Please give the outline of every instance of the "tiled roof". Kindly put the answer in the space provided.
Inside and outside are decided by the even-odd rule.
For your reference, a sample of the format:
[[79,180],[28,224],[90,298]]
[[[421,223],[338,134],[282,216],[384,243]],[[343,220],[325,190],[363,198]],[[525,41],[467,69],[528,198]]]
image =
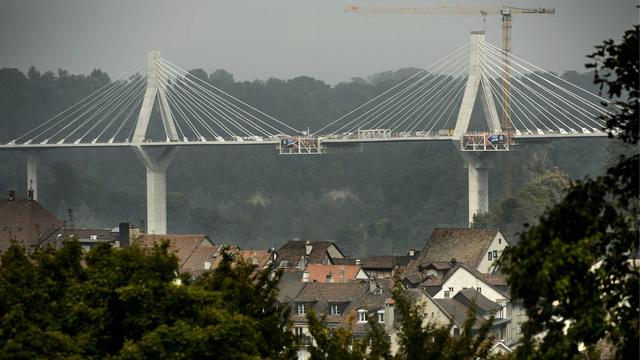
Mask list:
[[334,265],[356,265],[357,259],[353,258],[333,258],[332,261]]
[[35,200],[29,200],[20,198],[16,198],[12,200],[4,199],[0,199],[0,251],[6,250],[9,246],[12,238],[26,247],[31,247],[41,242],[46,242],[56,230],[60,229],[63,225],[57,218]]
[[[450,318],[452,318],[456,325],[460,327],[462,326],[467,318],[469,308],[463,304],[451,298],[444,299],[432,299]],[[480,328],[487,320],[476,314],[476,320],[472,328],[472,329],[476,330]]]
[[76,238],[81,241],[85,241],[90,240],[92,236],[96,236],[96,241],[113,241],[120,240],[119,232],[114,232],[110,229],[97,229],[75,228],[64,228],[54,233],[52,238],[55,237],[61,239],[67,239]]
[[[191,274],[196,277],[201,275],[209,269],[213,269],[214,257],[218,247],[216,246],[211,247],[209,246],[200,246],[202,247],[197,247],[193,250],[188,258],[183,261],[180,267],[179,272],[187,272]],[[209,267],[205,267],[205,262],[206,264]]]
[[[203,234],[167,234],[163,235],[149,234],[141,234],[135,241],[142,245],[140,246],[150,247],[155,244],[159,244],[164,240],[168,240],[170,244],[170,249],[175,252],[179,260],[180,269],[188,262],[190,257],[195,254],[197,249],[202,247],[211,249],[211,252],[215,252],[216,246]],[[196,256],[206,258],[206,250],[199,250]],[[187,267],[191,267],[189,264]]]
[[398,256],[386,255],[376,255],[372,256],[368,256],[363,259],[362,264],[363,269],[388,269],[390,270],[396,267],[398,263]]
[[435,228],[419,257],[423,262],[428,261],[448,261],[455,259],[468,265],[477,268],[484,257],[485,252],[499,231],[493,229],[453,228],[452,228]]
[[309,282],[326,282],[328,274],[331,274],[334,283],[345,282],[355,280],[357,275],[360,270],[360,266],[350,265],[333,265],[313,264],[309,264],[306,270],[309,276],[308,279]]
[[492,313],[500,309],[502,306],[499,304],[486,298],[483,294],[472,288],[468,288],[460,291],[454,296],[454,299],[468,306],[474,304],[477,309],[479,314],[483,315],[487,313]]
[[[293,240],[287,242],[277,250],[278,257],[276,263],[287,269],[295,269],[300,264],[302,259],[306,259],[304,265],[309,264],[320,264],[329,256],[328,251],[331,246],[333,246],[340,251],[332,241],[311,241],[312,250],[308,257],[306,255],[306,241],[301,241]],[[286,264],[286,267],[279,264]]]
[[409,262],[406,266],[402,266],[399,270],[401,278],[415,279],[415,275],[430,267],[441,271],[446,269],[451,266],[451,260],[454,259],[459,263],[463,263],[476,270],[484,256],[485,252],[497,234],[498,230],[488,229],[446,228],[435,228],[425,247],[415,259]]
[[287,303],[293,301],[299,294],[306,284],[305,282],[302,282],[302,272],[289,271],[283,273],[278,284],[278,293],[277,300],[281,303]]

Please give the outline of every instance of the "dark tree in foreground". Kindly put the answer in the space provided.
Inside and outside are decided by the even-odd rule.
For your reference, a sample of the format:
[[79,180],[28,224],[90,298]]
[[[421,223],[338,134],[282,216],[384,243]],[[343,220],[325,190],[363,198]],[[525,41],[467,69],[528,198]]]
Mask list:
[[167,243],[149,250],[134,246],[116,250],[105,244],[99,245],[84,256],[78,242],[69,242],[60,250],[41,250],[29,257],[21,246],[14,244],[0,258],[0,359],[64,358],[89,359],[117,358],[126,359],[202,359],[293,358],[293,337],[289,329],[286,309],[277,308],[275,301],[277,278],[273,279],[264,274],[252,276],[253,266],[238,260],[231,267],[231,259],[225,255],[219,268],[196,282],[191,282],[187,276],[177,276],[178,264],[176,256],[169,253]]
[[617,359],[632,359],[638,357],[639,343],[639,272],[633,259],[638,257],[638,204],[639,161],[637,144],[638,138],[638,83],[639,79],[638,26],[625,32],[622,42],[605,41],[591,57],[595,62],[587,66],[596,69],[595,82],[607,90],[609,97],[619,99],[608,109],[615,113],[606,123],[610,134],[632,147],[631,154],[624,155],[603,176],[574,184],[560,203],[546,211],[538,224],[525,230],[519,244],[505,253],[503,268],[510,276],[509,281],[513,297],[523,300],[529,319],[524,328],[524,339],[516,354],[518,359],[573,359],[582,357],[579,353],[581,347],[592,348],[599,341],[605,341],[615,346]]

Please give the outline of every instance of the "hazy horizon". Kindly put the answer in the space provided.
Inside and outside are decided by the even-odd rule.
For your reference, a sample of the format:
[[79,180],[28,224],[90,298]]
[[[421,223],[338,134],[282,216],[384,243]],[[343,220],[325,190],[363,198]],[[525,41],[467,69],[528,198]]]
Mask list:
[[[0,67],[15,67],[25,72],[32,65],[42,71],[64,69],[72,73],[88,73],[96,67],[115,77],[143,59],[149,49],[158,49],[170,60],[186,69],[201,68],[210,73],[218,69],[226,69],[239,81],[272,78],[288,79],[300,76],[310,76],[331,84],[386,71],[409,67],[423,68],[466,43],[470,31],[486,28],[488,42],[500,45],[500,16],[488,16],[484,26],[479,15],[370,15],[343,13],[347,5],[409,6],[440,5],[439,1],[407,1],[395,3],[332,0],[320,1],[282,0],[268,3],[255,0],[209,2],[202,0],[180,2],[143,0],[130,3],[123,0],[108,1],[60,0],[54,2],[38,0],[0,0]],[[511,6],[556,8],[556,15],[513,15],[513,53],[552,72],[585,71],[586,54],[593,52],[593,47],[608,38],[619,39],[623,31],[638,21],[635,0],[622,0],[617,2],[569,0],[561,2],[548,0],[539,2],[511,1],[503,3]],[[497,3],[483,0],[474,5]]]

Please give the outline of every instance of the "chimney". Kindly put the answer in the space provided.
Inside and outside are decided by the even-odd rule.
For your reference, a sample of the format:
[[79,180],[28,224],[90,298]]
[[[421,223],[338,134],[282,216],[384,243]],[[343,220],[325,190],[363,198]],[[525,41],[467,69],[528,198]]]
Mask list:
[[29,189],[27,193],[27,197],[29,201],[32,201],[34,197],[34,191],[33,189]]
[[413,257],[415,256],[415,248],[410,248],[408,255],[408,256]]
[[311,254],[313,246],[312,246],[311,242],[307,240],[305,246],[305,253],[308,257]]
[[119,224],[119,231],[120,247],[128,247],[129,245],[130,234],[129,230],[130,228],[129,223],[125,222]]
[[13,201],[15,198],[15,192],[14,190],[10,190],[9,193],[8,201],[9,199],[9,201]]
[[330,271],[326,276],[326,282],[328,283],[332,283],[334,282],[333,275]]
[[457,263],[457,262],[456,258],[451,258],[450,262],[452,267],[455,267]]
[[347,282],[345,280],[345,275],[344,266],[341,266],[340,271],[340,279],[339,279],[341,283]]
[[356,259],[355,262],[356,265],[361,265],[361,260],[360,259]]

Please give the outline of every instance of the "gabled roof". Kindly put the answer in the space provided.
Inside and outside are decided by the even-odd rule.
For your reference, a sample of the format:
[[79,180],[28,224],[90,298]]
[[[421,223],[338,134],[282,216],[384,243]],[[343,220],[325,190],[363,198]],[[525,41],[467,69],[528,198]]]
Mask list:
[[[456,272],[460,269],[463,268],[479,280],[483,282],[501,294],[506,298],[510,298],[505,286],[496,286],[485,280],[485,274],[479,272],[478,270],[460,262],[457,262],[452,264],[443,271],[443,276],[440,277],[427,275],[425,270],[408,274],[404,273],[399,276],[405,285],[408,282],[411,286],[423,288],[430,296],[434,296],[442,289],[442,285]],[[489,277],[495,282],[499,282],[497,278]],[[416,265],[415,269],[419,269]]]
[[98,229],[76,228],[64,228],[54,233],[51,239],[56,238],[61,240],[65,240],[69,239],[76,238],[80,241],[92,241],[92,236],[96,237],[97,242],[104,242],[120,240],[120,236],[119,232],[114,232],[110,229]]
[[13,200],[5,199],[0,200],[0,251],[6,250],[10,245],[12,239],[28,248],[47,241],[53,233],[63,226],[62,222],[36,201],[20,198],[14,198]]
[[420,255],[421,262],[430,261],[449,261],[452,259],[465,263],[472,267],[477,268],[484,257],[486,251],[498,233],[498,230],[492,229],[452,228],[435,228],[432,233],[431,236]]
[[302,271],[289,271],[287,272],[283,272],[278,285],[278,293],[277,300],[281,303],[287,303],[293,301],[300,293],[306,284],[305,282],[302,282]]
[[[175,253],[179,260],[179,266],[181,268],[190,261],[189,258],[195,254],[198,257],[206,258],[208,253],[212,255],[218,249],[209,239],[205,234],[167,234],[163,235],[151,234],[142,234],[134,241],[145,247],[151,247],[155,244],[159,244],[164,240],[169,241],[170,249]],[[197,250],[200,248],[209,248],[204,250]],[[187,265],[187,268],[191,268],[193,265]],[[204,259],[202,265],[204,268]]]
[[479,292],[474,288],[468,288],[460,291],[452,298],[468,306],[475,306],[481,316],[482,315],[500,310],[502,307],[501,305],[487,298],[480,292]]
[[[450,298],[444,299],[432,299],[437,305],[449,318],[453,320],[458,327],[462,327],[468,316],[469,307],[464,304],[459,302],[454,299]],[[476,314],[476,319],[472,329],[476,330],[480,328],[487,320]]]
[[307,257],[306,252],[306,241],[291,240],[281,246],[277,251],[278,256],[276,261],[278,265],[286,263],[288,265],[282,267],[290,269],[296,268],[304,257],[305,261],[305,264],[321,264],[325,258],[330,257],[328,250],[333,246],[343,258],[344,256],[334,242],[330,241],[310,241],[312,248],[311,252]]
[[399,261],[398,256],[386,255],[375,255],[371,256],[368,256],[363,259],[362,264],[362,269],[387,270],[385,269],[391,270],[397,266]]
[[326,282],[328,276],[331,274],[334,283],[341,283],[355,280],[357,275],[361,268],[360,266],[352,265],[333,265],[313,264],[309,264],[306,270],[308,273],[308,282]]

